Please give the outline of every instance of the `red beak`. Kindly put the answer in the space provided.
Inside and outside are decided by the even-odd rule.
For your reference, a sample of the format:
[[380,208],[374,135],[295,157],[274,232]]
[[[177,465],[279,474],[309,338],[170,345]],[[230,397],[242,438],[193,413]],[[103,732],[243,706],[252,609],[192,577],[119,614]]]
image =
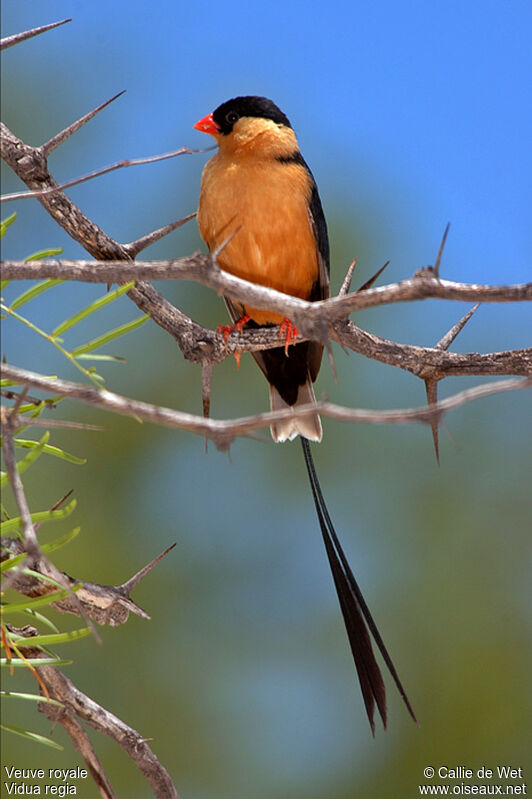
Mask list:
[[220,130],[213,118],[213,114],[209,113],[197,122],[192,126],[199,131],[207,133],[211,135],[216,136],[220,133]]

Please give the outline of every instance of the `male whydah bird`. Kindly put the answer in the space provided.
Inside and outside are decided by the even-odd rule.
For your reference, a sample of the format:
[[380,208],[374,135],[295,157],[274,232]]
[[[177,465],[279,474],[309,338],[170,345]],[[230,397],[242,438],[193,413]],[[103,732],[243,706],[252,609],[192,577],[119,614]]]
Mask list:
[[[217,251],[217,262],[222,269],[239,277],[306,300],[315,301],[329,297],[329,247],[326,223],[314,178],[299,150],[297,139],[288,118],[271,100],[256,96],[244,96],[229,100],[197,122],[193,127],[214,137],[219,150],[204,167],[198,212],[199,231],[211,251]],[[369,631],[377,645],[412,718],[416,720],[408,699],[341,547],[325,504],[311,454],[309,440],[320,441],[322,437],[321,421],[317,413],[275,422],[271,426],[272,437],[277,443],[300,436],[315,505],[361,687],[367,714],[373,734],[375,703],[386,727],[386,699],[383,678],[373,653]],[[314,341],[296,343],[297,331],[288,319],[276,312],[254,308],[233,300],[225,299],[234,325],[221,327],[225,334],[230,330],[280,324],[286,345],[252,354],[269,383],[272,410],[293,408],[315,402],[312,384],[317,377],[322,357],[322,344]]]

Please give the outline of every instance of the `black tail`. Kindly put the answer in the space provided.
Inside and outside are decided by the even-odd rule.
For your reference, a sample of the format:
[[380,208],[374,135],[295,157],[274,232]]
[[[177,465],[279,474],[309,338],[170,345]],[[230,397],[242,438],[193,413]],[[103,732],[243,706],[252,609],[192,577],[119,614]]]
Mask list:
[[326,506],[315,469],[308,439],[300,438],[317,514],[324,542],[360,683],[366,710],[373,735],[375,734],[374,713],[376,704],[384,726],[386,728],[386,696],[383,678],[373,652],[368,627],[413,720],[418,723],[397,673],[364,599],[340,544]]

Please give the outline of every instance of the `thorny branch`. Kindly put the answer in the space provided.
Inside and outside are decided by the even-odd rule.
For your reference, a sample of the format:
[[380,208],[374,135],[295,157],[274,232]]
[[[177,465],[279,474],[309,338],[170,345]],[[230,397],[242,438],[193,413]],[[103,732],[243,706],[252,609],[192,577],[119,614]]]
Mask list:
[[[198,253],[178,260],[157,262],[102,262],[57,260],[29,262],[7,261],[2,264],[3,279],[40,279],[49,278],[102,283],[128,281],[134,279],[193,279],[230,297],[247,301],[255,307],[266,307],[280,312],[294,320],[305,338],[321,335],[324,324],[331,338],[354,351],[420,375],[431,371],[436,379],[452,374],[528,374],[532,369],[532,348],[483,355],[447,353],[444,347],[426,348],[391,342],[373,334],[366,333],[344,317],[350,312],[389,303],[434,297],[463,300],[475,298],[487,303],[532,300],[532,283],[503,286],[486,286],[438,280],[427,269],[407,281],[336,297],[322,302],[310,303],[240,279],[220,270],[210,257]],[[199,325],[174,308],[149,284],[145,284],[142,299],[137,305],[150,314],[156,307],[159,321],[164,314],[163,326],[178,340],[187,359],[215,364],[234,351],[251,351],[279,345],[278,328],[231,334],[227,344],[213,331]],[[453,327],[451,341],[457,335]]]
[[[182,147],[175,151],[156,156],[134,159],[123,159],[108,166],[91,172],[83,176],[71,180],[58,186],[36,191],[14,193],[0,197],[0,202],[6,202],[33,198],[58,192],[73,187],[121,168],[149,164],[186,154],[202,153],[214,149],[213,147],[194,149],[186,147]],[[61,143],[97,113],[123,94],[124,90],[89,113],[50,140],[41,148],[46,156]]]
[[[4,589],[11,587],[28,596],[40,596],[56,590],[51,582],[30,576],[25,573],[26,566],[50,579],[68,591],[68,595],[53,605],[60,611],[73,613],[87,619],[92,619],[101,624],[119,625],[126,621],[130,611],[148,619],[148,615],[130,599],[129,593],[141,578],[147,574],[172,547],[168,549],[122,586],[104,586],[77,580],[58,570],[43,553],[40,547],[26,497],[21,477],[16,465],[14,437],[18,428],[27,426],[28,420],[18,416],[18,411],[27,394],[27,386],[17,397],[12,409],[1,407],[2,448],[6,470],[22,523],[23,540],[1,538],[0,560],[4,561],[24,552],[28,555],[28,559],[15,568],[4,582]],[[74,594],[72,587],[83,586]],[[42,420],[35,420],[41,426]]]
[[[19,424],[17,412],[26,394],[26,389],[18,397],[14,408],[2,414],[4,460],[23,524],[24,540],[2,537],[0,544],[0,558],[2,562],[25,552],[29,557],[13,570],[4,584],[4,591],[8,584],[20,593],[32,597],[45,595],[55,590],[52,584],[37,577],[37,573],[65,587],[70,592],[66,597],[51,603],[57,610],[83,616],[113,627],[126,622],[131,611],[148,620],[149,615],[130,599],[129,593],[175,545],[171,546],[120,586],[105,586],[86,581],[82,582],[58,570],[41,551],[35,532],[21,480],[15,463],[13,435]],[[151,785],[155,796],[161,799],[178,799],[178,795],[169,775],[140,734],[84,694],[55,667],[44,666],[37,669],[39,684],[51,698],[61,702],[62,708],[48,702],[40,703],[39,708],[49,719],[62,725],[83,757],[102,797],[106,799],[117,798],[89,739],[78,719],[82,720],[115,740],[139,767]],[[31,661],[43,656],[41,650],[23,648],[23,655]],[[8,631],[35,636],[38,631],[28,626],[15,631],[6,624]],[[31,574],[25,567],[31,565]],[[79,588],[74,594],[73,587]]]
[[62,707],[44,701],[39,704],[39,708],[53,723],[57,722],[63,726],[73,742],[74,746],[80,751],[97,786],[103,799],[116,799],[116,796],[80,721],[85,723],[116,741],[142,772],[152,788],[153,794],[158,799],[180,799],[169,774],[160,763],[145,739],[134,729],[79,690],[56,666],[38,666],[38,660],[45,655],[35,647],[31,647],[31,637],[37,634],[37,630],[28,626],[16,631],[28,637],[28,646],[20,647],[24,655],[37,670],[42,681],[52,699],[60,702]]
[[3,406],[1,410],[2,432],[2,448],[6,470],[22,523],[23,531],[23,546],[30,559],[34,560],[43,557],[40,548],[24,491],[22,481],[17,467],[15,454],[14,435],[19,426],[18,417],[18,411],[27,393],[27,387],[18,396],[13,407],[9,411]]
[[16,34],[4,38],[0,40],[0,50],[3,50],[48,31],[72,21],[73,19],[69,18],[57,22],[42,26]]
[[[145,279],[194,279],[228,296],[244,299],[255,307],[269,307],[290,317],[305,337],[323,340],[329,337],[364,356],[399,367],[425,379],[439,380],[452,374],[529,374],[532,368],[532,350],[528,349],[481,355],[477,353],[458,354],[396,343],[363,331],[346,318],[351,311],[388,303],[433,297],[446,299],[501,302],[532,299],[532,286],[479,286],[442,281],[429,269],[420,270],[410,279],[399,283],[344,295],[319,303],[309,303],[239,279],[220,270],[210,257],[197,254],[171,262],[133,264],[132,259],[140,249],[137,242],[124,245],[112,239],[90,220],[82,212],[58,186],[49,173],[46,161],[47,144],[30,148],[3,125],[2,156],[29,188],[40,193],[37,199],[65,230],[101,263],[63,261],[31,264],[6,263],[4,269],[5,278],[61,275],[65,279],[99,282],[122,282],[134,276],[141,279],[127,295],[160,326],[175,338],[185,358],[195,362],[215,364],[234,352],[278,346],[278,330],[270,329],[231,334],[226,343],[212,330],[204,328],[170,303]],[[41,192],[54,188],[54,193],[48,195]],[[78,130],[79,120],[69,127]]]
[[[221,270],[212,257],[198,253],[173,260],[126,263],[119,261],[91,261],[60,259],[27,262],[6,260],[2,262],[3,278],[11,280],[37,280],[49,278],[94,283],[125,282],[136,280],[194,280],[234,299],[245,300],[257,307],[266,308],[295,316],[300,315],[303,322],[306,317],[317,322],[331,322],[345,318],[352,312],[386,304],[432,298],[465,301],[477,300],[481,302],[511,302],[532,300],[532,284],[494,285],[467,284],[439,279],[431,269],[420,270],[410,279],[384,286],[362,290],[321,301],[309,302],[239,278]],[[196,214],[190,214],[182,223],[193,218]]]
[[[0,558],[2,562],[25,552],[29,557],[13,570],[4,584],[27,596],[36,597],[55,592],[54,585],[33,575],[39,574],[66,588],[70,592],[66,597],[51,603],[57,610],[82,616],[113,627],[126,622],[131,611],[148,620],[149,615],[130,599],[129,593],[175,545],[171,546],[120,586],[107,586],[78,580],[58,570],[41,551],[15,460],[13,436],[19,424],[17,412],[26,394],[25,390],[18,396],[15,406],[8,412],[2,412],[2,436],[6,468],[22,521],[24,535],[23,540],[2,537],[0,544]],[[84,759],[103,799],[117,799],[88,737],[78,719],[82,720],[117,741],[137,765],[151,784],[155,796],[161,799],[178,799],[178,795],[169,775],[140,734],[81,692],[56,667],[44,666],[37,669],[40,688],[46,690],[49,697],[63,703],[61,708],[47,702],[41,702],[39,708],[51,720],[61,724]],[[40,650],[23,648],[23,655],[31,661],[44,656]],[[35,636],[38,631],[28,626],[17,631],[7,626],[8,631]],[[25,567],[31,565],[31,574]],[[74,594],[73,587],[79,588]]]
[[[50,604],[59,611],[70,613],[92,619],[100,625],[118,626],[127,622],[130,612],[147,620],[151,617],[131,599],[129,594],[138,583],[175,545],[175,543],[123,584],[118,586],[102,585],[74,578],[63,572],[58,572],[43,554],[32,560],[32,571],[59,582],[58,575],[64,588],[77,588],[76,592]],[[31,597],[43,596],[57,590],[53,585],[26,573],[22,570],[18,570],[9,586],[24,595]],[[25,544],[17,539],[3,536],[0,540],[0,561],[4,562],[17,555],[28,551]]]
[[[301,416],[317,411],[324,416],[344,421],[378,424],[421,422],[431,424],[446,412],[478,398],[501,392],[526,388],[532,385],[532,378],[515,378],[490,383],[460,392],[436,404],[417,409],[397,410],[380,410],[350,409],[327,402],[319,402],[315,405],[300,406],[295,410],[269,412],[232,420],[215,420],[128,398],[103,389],[63,380],[52,378],[5,364],[3,368],[4,376],[15,383],[73,398],[90,405],[122,415],[173,428],[182,429],[210,438],[221,449],[227,448],[236,436],[248,435],[260,428],[295,414]],[[31,425],[31,419],[25,418],[25,423]]]

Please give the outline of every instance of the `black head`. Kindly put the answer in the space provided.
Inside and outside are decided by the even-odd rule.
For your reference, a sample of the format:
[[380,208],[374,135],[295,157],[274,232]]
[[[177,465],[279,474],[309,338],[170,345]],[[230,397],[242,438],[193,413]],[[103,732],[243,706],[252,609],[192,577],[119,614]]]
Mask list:
[[231,99],[220,105],[213,113],[214,122],[218,125],[220,132],[225,135],[231,133],[234,124],[242,117],[253,117],[271,120],[276,123],[284,125],[291,128],[292,127],[287,117],[272,101],[266,98],[257,96],[244,96]]

